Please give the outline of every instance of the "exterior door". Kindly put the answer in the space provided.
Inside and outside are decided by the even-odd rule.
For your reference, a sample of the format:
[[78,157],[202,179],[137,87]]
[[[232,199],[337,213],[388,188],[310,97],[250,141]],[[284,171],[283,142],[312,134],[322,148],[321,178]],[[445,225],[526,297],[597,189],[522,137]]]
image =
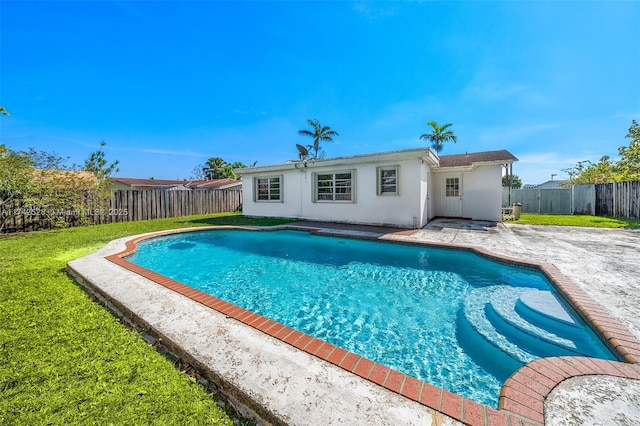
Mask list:
[[462,175],[458,174],[456,175],[446,175],[443,177],[442,206],[444,216],[453,217],[462,217]]

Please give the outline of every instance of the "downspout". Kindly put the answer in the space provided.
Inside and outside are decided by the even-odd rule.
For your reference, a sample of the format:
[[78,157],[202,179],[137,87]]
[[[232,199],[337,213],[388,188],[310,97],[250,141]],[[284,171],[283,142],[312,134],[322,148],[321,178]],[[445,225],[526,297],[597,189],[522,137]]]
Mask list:
[[303,174],[305,178],[304,181],[306,181],[306,170],[300,170],[299,174],[300,176],[300,184],[299,205],[299,213],[298,217],[303,218],[303,195],[304,191],[303,182]]
[[510,206],[512,205],[511,200],[511,193],[513,182],[513,174],[512,167],[513,163],[509,163],[509,167],[508,171],[509,175],[508,184],[509,185],[508,192],[508,206]]

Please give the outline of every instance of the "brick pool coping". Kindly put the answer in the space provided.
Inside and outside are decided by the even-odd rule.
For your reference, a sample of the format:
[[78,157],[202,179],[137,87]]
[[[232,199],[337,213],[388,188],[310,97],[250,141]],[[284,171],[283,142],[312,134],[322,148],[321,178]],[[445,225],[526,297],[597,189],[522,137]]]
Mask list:
[[[533,262],[496,254],[480,247],[429,242],[408,241],[402,238],[411,235],[417,231],[372,227],[343,226],[332,224],[309,223],[305,225],[292,224],[264,228],[231,226],[194,228],[159,232],[129,239],[123,251],[104,257],[109,261],[279,340],[394,392],[469,425],[544,425],[544,401],[551,391],[563,381],[572,377],[588,375],[605,375],[640,380],[640,341],[580,288],[551,264]],[[140,241],[162,235],[218,229],[238,229],[256,231],[266,231],[287,229],[302,230],[314,233],[426,246],[472,251],[484,257],[507,264],[541,271],[599,336],[624,362],[610,361],[585,357],[556,357],[539,359],[522,367],[506,380],[500,392],[498,409],[480,404],[367,359],[363,357],[269,319],[127,261],[125,257],[135,252]]]

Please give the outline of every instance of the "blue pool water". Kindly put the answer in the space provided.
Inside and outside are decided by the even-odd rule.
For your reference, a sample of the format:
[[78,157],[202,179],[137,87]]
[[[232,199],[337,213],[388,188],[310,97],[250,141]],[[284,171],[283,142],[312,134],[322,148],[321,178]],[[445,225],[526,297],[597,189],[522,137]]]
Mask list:
[[480,403],[496,407],[501,386],[505,379],[523,364],[539,357],[558,355],[583,355],[611,359],[615,357],[557,294],[544,275],[536,271],[504,265],[467,251],[315,235],[300,231],[270,231],[216,230],[184,233],[150,239],[139,243],[137,252],[126,259],[146,268],[404,373]]

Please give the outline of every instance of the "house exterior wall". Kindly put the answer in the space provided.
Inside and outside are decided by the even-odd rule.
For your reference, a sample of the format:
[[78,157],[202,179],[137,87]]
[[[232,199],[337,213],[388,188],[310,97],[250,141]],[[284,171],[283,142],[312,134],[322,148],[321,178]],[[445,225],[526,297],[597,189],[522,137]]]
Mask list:
[[434,175],[432,188],[435,208],[435,216],[446,216],[443,203],[444,181],[447,176],[461,176],[461,212],[460,217],[476,220],[501,221],[502,189],[501,183],[502,175],[502,165],[493,165],[481,165],[474,168],[457,169],[453,168],[445,170],[439,169]]
[[[306,167],[295,168],[291,164],[286,169],[254,172],[245,170],[243,177],[243,211],[246,216],[272,216],[324,221],[385,225],[409,228],[420,227],[427,223],[429,212],[426,196],[428,185],[428,166],[421,163],[418,158],[406,159],[384,160],[377,162],[325,166],[320,164],[311,164]],[[315,201],[315,178],[317,174],[354,171],[354,202],[336,201]],[[282,201],[255,201],[255,179],[270,176],[282,176]],[[398,195],[378,195],[378,167],[392,167],[398,165]]]

